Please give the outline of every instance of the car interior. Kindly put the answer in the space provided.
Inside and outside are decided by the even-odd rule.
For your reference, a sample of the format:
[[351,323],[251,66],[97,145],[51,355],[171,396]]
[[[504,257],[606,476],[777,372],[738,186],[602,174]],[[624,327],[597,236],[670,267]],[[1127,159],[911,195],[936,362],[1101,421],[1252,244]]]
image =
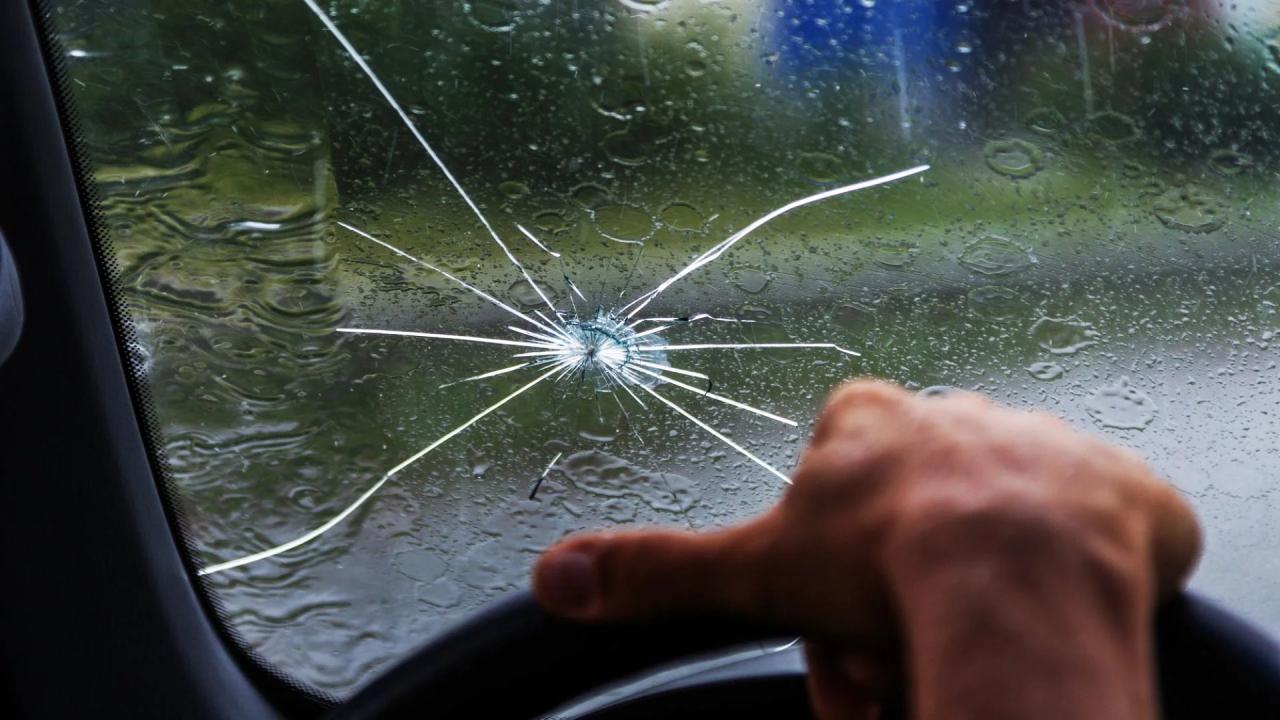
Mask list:
[[[707,616],[611,626],[579,625],[544,614],[527,590],[530,564],[554,540],[585,528],[664,524],[702,530],[746,518],[778,499],[824,395],[846,377],[881,375],[922,393],[957,386],[1063,415],[1071,424],[1142,452],[1195,507],[1206,529],[1206,553],[1188,589],[1159,609],[1155,630],[1160,703],[1164,718],[1280,718],[1280,338],[1280,10],[1266,0],[578,0],[411,3],[364,0],[4,0],[0,12],[0,536],[8,590],[0,594],[0,699],[5,717],[258,718],[494,717],[499,718],[811,717],[796,630]],[[600,344],[602,373],[572,372],[531,329]],[[884,718],[912,716],[901,693],[883,707]]]

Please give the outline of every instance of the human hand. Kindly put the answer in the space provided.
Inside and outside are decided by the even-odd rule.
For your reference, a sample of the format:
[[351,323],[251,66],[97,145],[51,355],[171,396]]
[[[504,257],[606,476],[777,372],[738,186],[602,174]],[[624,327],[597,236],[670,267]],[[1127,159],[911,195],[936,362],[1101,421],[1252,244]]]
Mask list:
[[1152,614],[1159,598],[1175,591],[1189,573],[1199,552],[1199,531],[1191,510],[1136,455],[1080,433],[1048,414],[1003,408],[971,392],[922,399],[888,383],[858,380],[836,391],[823,412],[789,490],[775,507],[746,523],[706,534],[662,530],[592,533],[569,538],[547,551],[534,569],[534,595],[553,614],[588,622],[616,622],[686,614],[718,613],[785,625],[805,636],[811,699],[819,718],[874,718],[877,698],[887,682],[907,682],[913,714],[920,718],[1156,718],[1151,641]]

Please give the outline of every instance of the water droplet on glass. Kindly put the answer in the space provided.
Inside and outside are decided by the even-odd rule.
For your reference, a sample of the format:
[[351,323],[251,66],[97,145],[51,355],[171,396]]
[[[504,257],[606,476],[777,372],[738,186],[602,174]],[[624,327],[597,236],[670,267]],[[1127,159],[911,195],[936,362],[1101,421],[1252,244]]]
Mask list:
[[1009,239],[994,235],[988,235],[969,244],[960,255],[959,262],[970,271],[985,275],[1003,275],[1023,270],[1038,262],[1031,250]]
[[462,589],[453,581],[447,578],[441,578],[435,581],[420,587],[418,597],[425,603],[437,608],[453,608],[461,602],[463,595]]
[[605,237],[624,242],[640,242],[649,238],[655,229],[653,218],[642,208],[628,204],[616,203],[601,206],[594,211],[593,219],[597,228]]
[[876,325],[876,316],[871,308],[855,303],[841,304],[833,309],[830,314],[831,323],[851,333],[860,334],[870,331]]
[[664,512],[685,512],[697,502],[699,496],[696,485],[686,477],[670,473],[658,473],[646,470],[615,456],[593,450],[574,454],[565,459],[558,467],[571,485],[580,491],[601,497],[641,502],[653,509]]
[[685,45],[691,56],[686,62],[685,67],[686,73],[692,77],[697,77],[705,74],[708,68],[708,64],[711,58],[711,53],[700,43],[696,41],[690,41]]
[[440,258],[441,264],[453,271],[461,271],[471,267],[477,264],[477,259],[473,257],[458,255],[447,255]]
[[1149,31],[1163,27],[1173,15],[1172,4],[1181,0],[1095,0],[1095,5],[1110,23],[1127,29]]
[[1032,339],[1043,349],[1051,353],[1061,355],[1073,354],[1081,350],[1096,344],[1100,341],[1101,335],[1091,324],[1073,317],[1067,318],[1041,317],[1031,326],[1029,333]]
[[756,268],[746,267],[733,269],[731,277],[733,285],[744,292],[751,294],[757,294],[763,291],[768,285],[771,277],[766,273]]
[[1043,166],[1043,157],[1039,148],[1033,144],[1020,139],[1007,139],[989,142],[984,149],[984,155],[987,165],[996,172],[1014,178],[1027,178],[1038,172]]
[[518,10],[515,0],[472,0],[463,5],[464,11],[472,22],[481,28],[493,32],[509,32],[517,26]]
[[622,165],[635,166],[642,165],[649,161],[648,146],[625,129],[609,133],[601,142],[601,146],[610,159]]
[[660,9],[669,4],[672,0],[618,0],[621,4],[629,8],[643,12],[652,12]]
[[680,201],[668,203],[660,212],[660,217],[663,224],[674,230],[689,232],[702,232],[706,221],[698,209],[691,204]]
[[1018,293],[1010,288],[992,285],[974,288],[968,292],[966,297],[968,306],[974,313],[983,318],[994,320],[1005,319],[1015,316],[1024,310],[1027,306]]
[[1210,163],[1215,170],[1226,176],[1236,175],[1244,171],[1253,163],[1249,155],[1230,149],[1220,149],[1210,154]]
[[504,181],[498,185],[498,190],[507,197],[513,199],[517,199],[526,195],[531,191],[525,183],[517,181]]
[[812,181],[819,183],[831,183],[839,179],[842,173],[842,162],[834,156],[824,152],[806,152],[799,155],[798,166],[802,175]]
[[399,552],[395,557],[395,563],[398,571],[412,579],[425,582],[434,580],[442,576],[447,568],[447,563],[436,554],[422,549],[417,549]]
[[763,323],[767,321],[772,317],[772,313],[769,308],[747,303],[745,303],[735,308],[734,317],[740,320],[749,321],[752,323]]
[[1154,214],[1165,226],[1191,233],[1208,233],[1221,228],[1224,224],[1225,204],[1212,194],[1193,186],[1169,189],[1157,198],[1153,205]]
[[858,0],[861,6],[868,9],[873,8],[876,4],[876,0]]
[[1035,362],[1027,367],[1027,371],[1034,379],[1045,381],[1051,381],[1061,378],[1064,374],[1065,370],[1061,365],[1051,362]]
[[883,245],[872,248],[872,260],[879,265],[891,269],[901,269],[911,262],[917,252],[917,248],[909,245]]
[[1031,110],[1025,118],[1026,128],[1043,135],[1052,135],[1060,132],[1066,124],[1065,119],[1061,113],[1055,109],[1043,107]]
[[526,307],[530,307],[538,305],[542,302],[540,297],[536,291],[530,283],[524,279],[520,279],[512,284],[509,288],[508,292],[511,298],[521,305]]
[[1151,171],[1142,164],[1132,159],[1126,159],[1121,166],[1121,173],[1123,177],[1129,180],[1140,180],[1147,179],[1152,177]]
[[1116,384],[1100,387],[1085,405],[1086,412],[1097,422],[1104,427],[1119,429],[1144,429],[1154,420],[1156,412],[1155,403],[1149,395],[1130,384],[1129,378],[1123,376]]
[[1136,139],[1141,134],[1135,121],[1126,115],[1113,111],[1104,111],[1087,117],[1087,125],[1088,131],[1092,136],[1111,143],[1122,143]]
[[970,54],[973,50],[973,45],[967,40],[962,40],[956,43],[955,48],[956,51],[961,54]]
[[616,77],[612,76],[599,77],[592,99],[592,106],[601,114],[614,119],[627,121],[632,119],[638,114],[643,112],[646,105],[646,90],[643,77],[629,75]]
[[569,224],[564,212],[560,210],[549,209],[541,211],[533,216],[533,221],[535,228],[547,233],[556,233],[564,230],[568,228]]
[[1271,38],[1266,42],[1265,47],[1268,59],[1266,64],[1268,69],[1275,73],[1280,74],[1280,34]]
[[606,203],[610,197],[610,192],[602,186],[594,183],[587,182],[578,185],[571,189],[570,196],[574,202],[584,209],[592,210]]

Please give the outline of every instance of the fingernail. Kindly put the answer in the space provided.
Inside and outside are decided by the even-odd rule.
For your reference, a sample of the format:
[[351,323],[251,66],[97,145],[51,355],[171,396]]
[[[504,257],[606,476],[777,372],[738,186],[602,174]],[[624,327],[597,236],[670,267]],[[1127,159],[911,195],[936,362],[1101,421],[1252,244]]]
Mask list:
[[546,562],[542,570],[542,578],[546,597],[556,611],[568,614],[578,614],[590,609],[594,603],[598,594],[598,587],[594,559],[591,555],[580,551],[565,551],[551,555]]

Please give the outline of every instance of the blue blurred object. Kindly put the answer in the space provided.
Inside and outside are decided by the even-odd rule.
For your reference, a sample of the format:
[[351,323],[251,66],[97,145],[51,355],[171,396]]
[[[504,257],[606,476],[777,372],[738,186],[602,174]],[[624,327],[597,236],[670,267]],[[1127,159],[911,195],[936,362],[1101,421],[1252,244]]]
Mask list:
[[[828,90],[839,87],[846,82],[864,87],[880,85],[884,92],[897,97],[897,119],[903,139],[909,139],[920,117],[941,117],[945,97],[959,90],[972,72],[965,58],[973,54],[978,21],[972,0],[941,2],[930,0],[777,0],[769,6],[765,58],[776,62],[776,70],[792,89],[809,91],[821,84]],[[941,76],[954,76],[955,82],[944,85],[936,81]],[[869,82],[867,76],[880,77],[880,83]]]
[[776,49],[785,68],[798,73],[837,67],[855,57],[867,58],[870,53],[879,54],[891,62],[896,58],[904,59],[915,66],[935,62],[942,66],[970,25],[972,2],[961,1],[949,3],[928,0],[777,0],[770,13],[774,20]]
[[2,234],[0,234],[0,365],[6,360],[16,345],[21,332],[23,316],[23,304],[14,261]]

